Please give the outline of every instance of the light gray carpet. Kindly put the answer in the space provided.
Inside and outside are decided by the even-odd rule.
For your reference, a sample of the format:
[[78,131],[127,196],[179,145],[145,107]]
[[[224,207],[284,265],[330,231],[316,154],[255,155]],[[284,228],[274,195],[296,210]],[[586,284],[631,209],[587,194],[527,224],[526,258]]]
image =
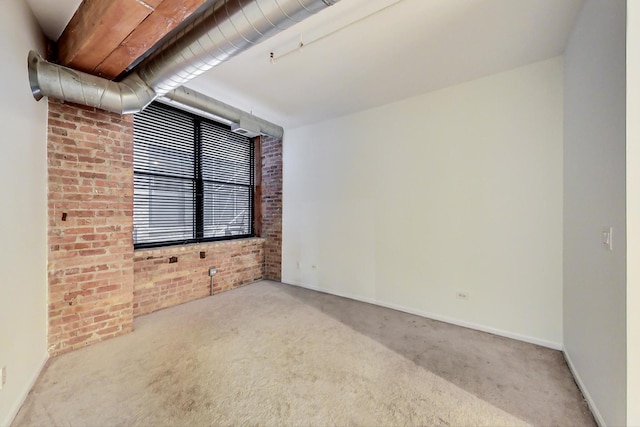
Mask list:
[[77,426],[127,425],[155,426],[170,425],[387,425],[595,425],[560,352],[358,302],[272,282],[259,283],[137,318],[134,333],[52,359],[49,363],[14,422],[14,426],[42,425]]

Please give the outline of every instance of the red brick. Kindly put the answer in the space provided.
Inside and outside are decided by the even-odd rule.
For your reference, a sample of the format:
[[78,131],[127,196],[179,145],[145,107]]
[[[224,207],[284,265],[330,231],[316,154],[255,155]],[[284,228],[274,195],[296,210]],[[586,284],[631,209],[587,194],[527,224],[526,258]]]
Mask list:
[[281,281],[281,262],[282,258],[281,251],[282,221],[282,140],[270,137],[261,137],[262,169],[262,236],[265,240],[265,265],[264,278],[272,280]]
[[[210,287],[209,267],[217,267],[218,273],[214,278],[214,292],[221,292],[264,278],[280,280],[281,250],[282,174],[282,145],[280,139],[262,138],[262,202],[263,232],[260,238],[148,250],[134,252],[132,237],[133,169],[133,116],[123,116],[89,107],[50,101],[49,106],[48,162],[49,202],[48,238],[49,258],[49,349],[52,356],[130,332],[133,326],[133,317],[209,295]],[[169,256],[178,256],[178,263],[168,264]],[[200,250],[208,253],[205,259],[199,259]],[[66,220],[62,221],[62,213],[67,213]]]
[[[214,267],[219,271],[214,278],[214,293],[228,290],[239,284],[247,284],[261,279],[264,264],[263,239],[252,239],[228,241],[174,248],[167,248],[138,251],[134,259],[134,316],[140,315],[209,295],[210,285],[209,268]],[[243,253],[249,247],[251,253],[245,262],[231,263],[230,260]],[[168,264],[167,259],[172,256],[178,256],[178,263]],[[200,259],[199,254],[203,250],[207,255],[205,259]],[[231,274],[239,274],[234,281],[229,278]]]
[[[108,325],[100,318],[108,307],[124,304],[131,309],[133,278],[133,247],[129,244],[117,255],[107,253],[111,246],[124,244],[120,236],[113,240],[110,230],[104,230],[108,216],[111,229],[124,230],[131,229],[130,205],[108,205],[119,200],[132,200],[132,186],[121,187],[118,194],[110,195],[113,182],[131,179],[131,162],[106,165],[109,158],[122,159],[125,153],[132,159],[132,121],[121,119],[119,115],[90,108],[51,101],[49,105],[49,135],[47,147],[48,153],[50,223],[49,232],[49,316],[50,320],[49,343],[51,356],[96,342],[113,335],[116,330],[131,330],[132,312],[121,311],[114,320],[116,325]],[[118,128],[120,136],[126,139],[117,141],[118,153],[104,138],[106,131],[98,123],[108,124],[111,130]],[[66,221],[61,220],[63,212],[67,213]]]

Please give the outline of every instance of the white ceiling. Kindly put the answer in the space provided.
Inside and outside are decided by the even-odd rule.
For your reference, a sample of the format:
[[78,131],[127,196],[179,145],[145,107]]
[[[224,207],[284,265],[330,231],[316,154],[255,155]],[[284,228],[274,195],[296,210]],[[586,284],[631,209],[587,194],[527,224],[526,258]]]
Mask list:
[[26,0],[38,21],[43,32],[50,40],[57,40],[70,20],[80,4],[83,0]]
[[[333,6],[193,80],[187,86],[288,128],[296,127],[381,105],[503,71],[562,54],[583,0],[342,0]],[[62,32],[55,27],[53,10],[38,18],[44,28],[53,27],[52,34]],[[27,0],[36,14],[52,0]],[[301,39],[307,45],[301,50],[296,50],[272,63],[268,58],[271,51],[277,58],[297,47]],[[80,0],[57,0],[59,10]]]

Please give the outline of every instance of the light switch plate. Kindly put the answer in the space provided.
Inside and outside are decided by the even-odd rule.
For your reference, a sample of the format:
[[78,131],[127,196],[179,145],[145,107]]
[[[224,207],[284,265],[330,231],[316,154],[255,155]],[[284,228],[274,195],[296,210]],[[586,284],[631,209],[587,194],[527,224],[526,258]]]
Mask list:
[[602,231],[602,243],[607,246],[609,250],[613,250],[613,227],[604,227]]

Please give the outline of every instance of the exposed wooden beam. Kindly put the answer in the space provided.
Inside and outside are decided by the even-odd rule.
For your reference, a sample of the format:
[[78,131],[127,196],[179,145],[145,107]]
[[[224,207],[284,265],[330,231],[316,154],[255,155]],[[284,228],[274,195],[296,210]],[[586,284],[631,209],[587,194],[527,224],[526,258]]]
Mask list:
[[63,65],[87,72],[91,72],[143,21],[152,13],[161,0],[149,0],[145,1],[129,0],[84,0],[81,4],[58,41],[58,51],[59,61]]
[[67,26],[58,42],[58,57],[61,64],[76,69],[110,78],[116,77],[143,54],[205,3],[213,0],[84,0]]
[[96,73],[112,79],[117,76],[138,58],[194,12],[208,0],[163,0],[159,6],[114,50],[95,69]]

